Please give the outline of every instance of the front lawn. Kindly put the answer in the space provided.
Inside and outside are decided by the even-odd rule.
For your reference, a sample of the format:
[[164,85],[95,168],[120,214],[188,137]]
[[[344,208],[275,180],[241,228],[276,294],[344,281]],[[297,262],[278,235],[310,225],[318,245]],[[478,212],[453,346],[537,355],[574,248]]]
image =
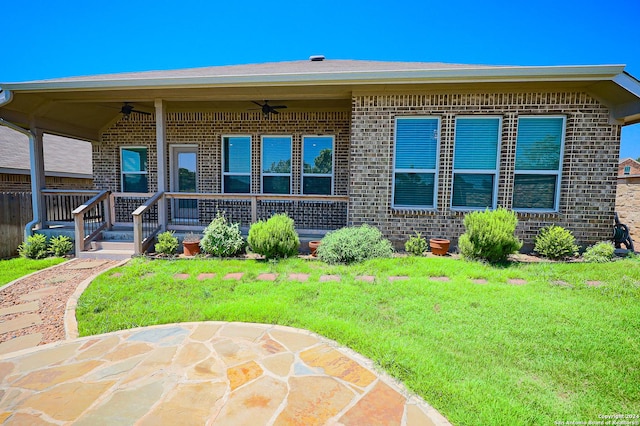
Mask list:
[[[370,358],[425,399],[456,425],[553,424],[557,421],[597,421],[607,414],[640,414],[640,261],[626,260],[608,264],[563,263],[513,264],[503,268],[445,258],[417,258],[408,257],[372,261],[349,267],[292,259],[283,262],[196,260],[154,261],[139,259],[99,276],[80,298],[77,314],[81,336],[147,325],[187,321],[223,320],[279,324],[312,330],[353,349]],[[273,272],[280,274],[275,282],[255,281],[258,273]],[[286,275],[293,272],[311,274],[307,283],[288,280]],[[341,282],[319,282],[322,274],[341,274]],[[222,279],[226,272],[246,272],[240,281]],[[357,275],[375,275],[374,284],[356,280]],[[215,278],[198,281],[197,276],[202,273],[217,273]],[[390,282],[387,277],[408,275],[410,279]],[[190,275],[184,281],[173,277],[177,272]],[[429,277],[448,277],[450,281],[435,281]],[[484,279],[487,283],[473,283],[473,279]]]
[[52,257],[38,260],[21,258],[17,258],[6,260],[0,260],[0,287],[12,281],[30,273],[64,262],[67,259],[56,257]]

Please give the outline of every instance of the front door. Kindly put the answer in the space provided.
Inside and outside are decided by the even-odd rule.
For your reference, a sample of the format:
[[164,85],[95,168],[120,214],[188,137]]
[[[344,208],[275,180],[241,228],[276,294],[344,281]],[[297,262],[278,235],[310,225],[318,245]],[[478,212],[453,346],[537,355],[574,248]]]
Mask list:
[[[197,192],[197,146],[193,145],[185,145],[181,146],[171,146],[171,179],[170,186],[172,192],[178,192],[193,193]],[[173,221],[176,223],[188,224],[197,223],[198,219],[198,215],[197,200],[181,199],[175,199],[171,205]]]

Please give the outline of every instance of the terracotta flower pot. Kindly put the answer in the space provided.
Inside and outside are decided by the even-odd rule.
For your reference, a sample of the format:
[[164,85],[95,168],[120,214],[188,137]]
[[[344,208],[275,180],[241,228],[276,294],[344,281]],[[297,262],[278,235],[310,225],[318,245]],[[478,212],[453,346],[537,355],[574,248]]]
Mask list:
[[308,245],[309,245],[310,252],[311,256],[317,257],[316,256],[316,252],[318,247],[321,243],[321,241],[309,241]]
[[450,240],[446,239],[437,238],[433,238],[429,240],[430,250],[434,255],[443,256],[448,252],[450,244]]
[[191,242],[183,241],[183,252],[185,256],[195,256],[195,255],[200,253],[200,249],[199,242]]

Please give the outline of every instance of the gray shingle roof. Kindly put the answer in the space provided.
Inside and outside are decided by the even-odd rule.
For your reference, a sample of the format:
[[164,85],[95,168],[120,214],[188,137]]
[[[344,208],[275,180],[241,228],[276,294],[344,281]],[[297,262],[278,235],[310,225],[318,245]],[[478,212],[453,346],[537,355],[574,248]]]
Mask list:
[[[92,145],[88,142],[53,135],[45,134],[43,142],[45,166],[45,174],[76,177],[92,177]],[[4,126],[0,126],[0,169],[10,169],[18,171],[30,171],[30,166],[28,136]]]

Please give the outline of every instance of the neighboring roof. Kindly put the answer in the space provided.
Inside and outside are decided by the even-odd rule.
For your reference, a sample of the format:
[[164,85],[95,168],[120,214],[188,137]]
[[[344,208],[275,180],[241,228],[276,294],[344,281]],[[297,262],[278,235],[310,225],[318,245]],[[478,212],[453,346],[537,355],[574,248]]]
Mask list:
[[353,95],[375,93],[423,93],[427,90],[499,90],[574,90],[587,92],[609,108],[612,121],[624,124],[640,123],[640,82],[624,71],[624,65],[560,66],[498,66],[442,63],[436,62],[393,62],[342,60],[305,61],[297,61],[113,74],[0,84],[0,118],[24,128],[35,126],[50,133],[97,141],[101,133],[122,117],[119,112],[124,102],[132,102],[139,111],[154,112],[156,100],[162,100],[166,112],[205,111],[224,112],[246,112],[253,101],[270,99],[274,102],[287,102],[288,112],[305,111],[349,111]]
[[[46,176],[53,176],[79,178],[92,178],[92,150],[91,143],[53,135],[45,134],[43,138],[43,146]],[[29,174],[30,166],[30,158],[28,136],[4,126],[0,126],[0,173],[17,174]]]
[[640,167],[640,162],[632,158],[628,157],[629,158],[621,159],[619,161],[619,165],[621,165],[624,163],[631,162],[629,163],[634,163],[638,166]]

